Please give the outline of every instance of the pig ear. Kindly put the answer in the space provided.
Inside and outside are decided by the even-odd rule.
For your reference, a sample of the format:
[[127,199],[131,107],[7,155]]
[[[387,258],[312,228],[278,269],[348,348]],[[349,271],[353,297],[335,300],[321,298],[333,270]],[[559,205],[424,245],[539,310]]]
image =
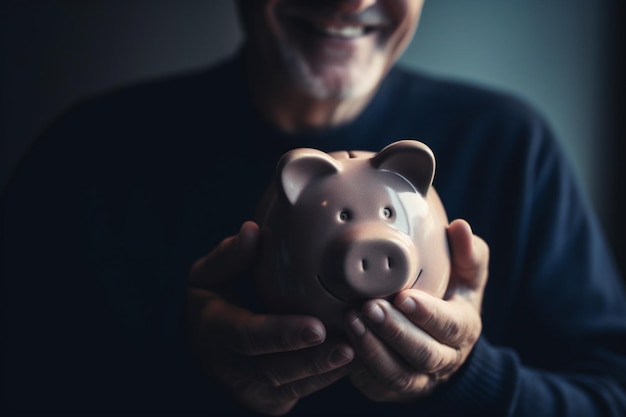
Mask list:
[[416,188],[419,193],[425,197],[433,182],[435,167],[435,161],[434,156],[429,147],[421,142],[413,140],[401,140],[388,145],[371,159],[372,166],[377,169],[394,172],[405,178]]
[[282,157],[278,163],[277,170],[277,183],[279,190],[287,199],[291,204],[295,203],[303,190],[313,181],[318,178],[328,175],[337,173],[341,171],[341,167],[340,163],[329,155],[319,150],[306,148],[299,148],[288,152]]

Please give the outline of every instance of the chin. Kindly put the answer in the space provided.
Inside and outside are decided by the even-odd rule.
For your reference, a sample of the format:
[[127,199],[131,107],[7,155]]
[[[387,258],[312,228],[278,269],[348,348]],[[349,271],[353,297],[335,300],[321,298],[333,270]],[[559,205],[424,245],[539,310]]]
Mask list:
[[296,87],[304,93],[316,99],[325,100],[342,100],[363,98],[371,94],[376,88],[382,77],[379,71],[364,71],[362,67],[335,66],[328,68],[319,68],[315,71],[311,70],[310,66],[301,63],[291,68],[290,75]]

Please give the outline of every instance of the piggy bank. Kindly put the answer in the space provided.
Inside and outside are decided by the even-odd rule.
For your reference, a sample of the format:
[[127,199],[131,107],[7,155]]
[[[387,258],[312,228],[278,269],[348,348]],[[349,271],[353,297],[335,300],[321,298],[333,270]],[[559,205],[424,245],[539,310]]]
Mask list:
[[423,143],[413,140],[401,140],[387,146],[378,153],[359,151],[341,151],[328,154],[315,149],[301,148],[289,151],[279,160],[274,180],[260,205],[257,218],[261,233],[261,257],[255,275],[256,286],[261,300],[270,312],[311,314],[322,320],[330,331],[341,331],[346,311],[371,298],[388,298],[405,289],[416,288],[442,297],[448,284],[450,264],[446,230],[448,223],[446,212],[432,185],[436,163],[432,151]]

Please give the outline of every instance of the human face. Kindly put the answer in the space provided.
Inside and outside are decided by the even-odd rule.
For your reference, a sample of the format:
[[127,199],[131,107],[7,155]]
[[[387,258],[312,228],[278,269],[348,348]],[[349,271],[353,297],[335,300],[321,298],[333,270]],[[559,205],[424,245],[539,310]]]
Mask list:
[[256,71],[267,71],[273,79],[293,87],[311,98],[337,100],[363,97],[373,92],[387,72],[409,43],[417,26],[424,0],[238,0],[240,17],[255,59]]

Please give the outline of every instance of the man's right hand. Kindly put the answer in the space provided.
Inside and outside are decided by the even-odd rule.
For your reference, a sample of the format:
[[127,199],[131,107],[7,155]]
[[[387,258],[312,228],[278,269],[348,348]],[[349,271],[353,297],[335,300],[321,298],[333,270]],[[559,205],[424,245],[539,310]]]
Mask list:
[[211,253],[195,262],[191,270],[188,285],[187,321],[193,350],[203,370],[225,388],[233,398],[254,411],[274,415],[284,414],[291,410],[300,399],[333,383],[347,374],[347,367],[354,355],[352,348],[345,343],[325,342],[326,330],[319,320],[310,316],[255,314],[226,300],[220,292],[236,279],[237,274],[251,267],[258,248],[259,234],[258,226],[252,222],[245,222],[237,235],[225,239]]

